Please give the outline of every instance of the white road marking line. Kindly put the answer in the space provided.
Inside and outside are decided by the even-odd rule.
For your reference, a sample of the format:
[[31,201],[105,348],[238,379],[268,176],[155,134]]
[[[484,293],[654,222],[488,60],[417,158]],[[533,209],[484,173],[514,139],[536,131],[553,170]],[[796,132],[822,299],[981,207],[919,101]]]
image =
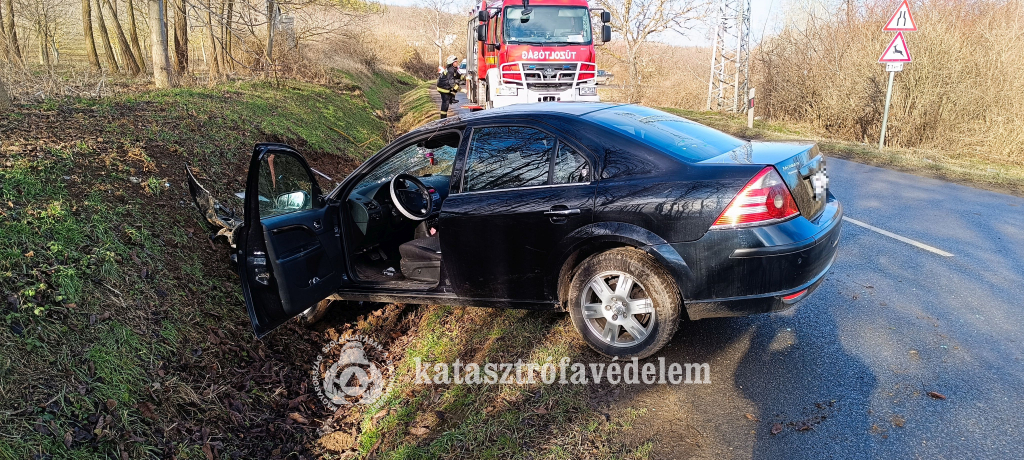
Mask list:
[[904,237],[857,220],[844,216],[844,220],[856,225],[878,233],[898,240],[945,257],[953,257],[953,254],[941,250],[923,243]]

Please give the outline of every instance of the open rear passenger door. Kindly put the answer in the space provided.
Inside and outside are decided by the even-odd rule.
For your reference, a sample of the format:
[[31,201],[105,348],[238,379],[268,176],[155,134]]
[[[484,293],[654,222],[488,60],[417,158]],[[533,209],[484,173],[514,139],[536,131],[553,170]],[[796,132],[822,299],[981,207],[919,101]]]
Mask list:
[[340,231],[340,206],[323,195],[308,162],[290,147],[280,144],[256,144],[251,158],[244,200],[244,220],[237,243],[239,274],[246,303],[255,334],[261,337],[291,318],[336,292],[342,283],[346,266]]

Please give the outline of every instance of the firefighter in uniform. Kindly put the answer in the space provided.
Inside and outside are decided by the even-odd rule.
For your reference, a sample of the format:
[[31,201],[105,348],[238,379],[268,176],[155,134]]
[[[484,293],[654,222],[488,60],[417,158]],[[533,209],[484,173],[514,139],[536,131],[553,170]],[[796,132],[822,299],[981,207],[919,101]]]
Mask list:
[[456,95],[460,89],[459,83],[463,78],[456,64],[458,60],[457,56],[451,55],[445,61],[446,68],[441,71],[437,82],[436,89],[441,96],[440,111],[440,118],[443,119],[447,117],[448,108],[450,104],[456,102]]

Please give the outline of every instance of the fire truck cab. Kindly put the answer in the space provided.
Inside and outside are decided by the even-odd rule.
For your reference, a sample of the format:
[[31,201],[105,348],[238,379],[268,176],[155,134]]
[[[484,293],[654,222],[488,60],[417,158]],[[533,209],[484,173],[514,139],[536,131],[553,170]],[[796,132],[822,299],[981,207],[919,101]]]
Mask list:
[[474,11],[467,28],[467,92],[470,103],[487,108],[500,107],[518,103],[558,101],[597,101],[595,41],[591,19],[592,13],[600,11],[601,26],[599,39],[602,44],[611,40],[610,13],[599,9],[592,9],[585,0],[484,0]]

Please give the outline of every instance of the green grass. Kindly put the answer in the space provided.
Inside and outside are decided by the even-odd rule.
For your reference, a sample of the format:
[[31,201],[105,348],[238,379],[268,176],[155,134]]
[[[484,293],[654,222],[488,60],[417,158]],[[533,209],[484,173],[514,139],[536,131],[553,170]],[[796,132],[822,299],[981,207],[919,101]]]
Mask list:
[[[588,404],[587,387],[579,385],[543,384],[538,371],[535,375],[536,383],[518,384],[413,384],[416,357],[427,363],[452,363],[457,359],[466,363],[542,362],[566,356],[573,360],[594,359],[579,339],[567,317],[561,314],[540,314],[528,311],[441,307],[424,307],[418,324],[410,334],[411,340],[397,364],[394,388],[364,412],[358,450],[363,456],[397,459],[439,458],[516,458],[526,456],[558,456],[551,453],[567,447],[549,443],[551,430],[568,430],[594,415]],[[410,430],[414,427],[429,427],[428,435],[415,435]],[[374,416],[383,411],[390,411],[376,422]],[[593,437],[607,434],[590,432]],[[429,414],[443,414],[437,418]]]
[[[209,245],[204,224],[188,198],[181,165],[189,161],[206,177],[208,186],[227,198],[241,186],[254,141],[288,142],[342,174],[386,144],[391,127],[378,113],[417,83],[405,74],[381,74],[353,79],[340,86],[321,86],[296,81],[227,83],[214,88],[181,88],[100,99],[66,99],[19,107],[0,116],[0,229],[0,407],[0,458],[109,458],[123,452],[130,458],[162,457],[171,444],[178,458],[207,458],[189,427],[206,425],[223,444],[221,455],[236,452],[246,459],[262,454],[223,426],[232,423],[261,426],[274,423],[277,399],[273,388],[256,385],[243,391],[232,389],[233,370],[250,364],[254,343],[235,276],[227,263],[227,250]],[[228,393],[262,416],[238,422],[219,398]],[[221,331],[227,343],[248,345],[225,349],[210,343],[211,331]]]
[[400,130],[407,131],[432,120],[437,119],[438,115],[438,107],[430,97],[429,91],[433,86],[435,82],[423,82],[413,89],[405,93],[402,98],[401,103],[402,111],[403,115],[398,125]]

